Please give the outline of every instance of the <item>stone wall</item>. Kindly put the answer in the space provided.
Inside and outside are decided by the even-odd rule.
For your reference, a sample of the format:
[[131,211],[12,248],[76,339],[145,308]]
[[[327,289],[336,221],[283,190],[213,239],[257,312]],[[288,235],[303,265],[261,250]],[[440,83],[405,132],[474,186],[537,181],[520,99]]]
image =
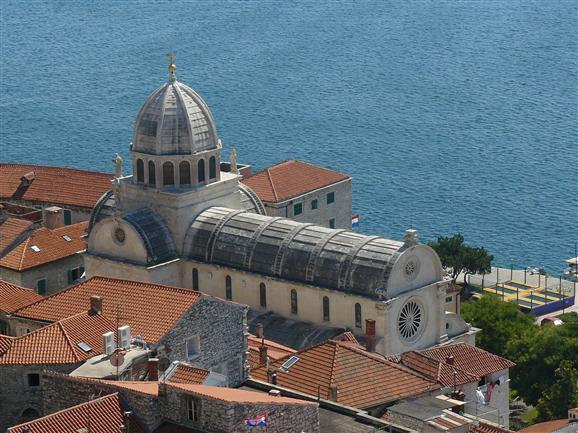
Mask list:
[[[178,423],[212,433],[253,433],[255,429],[245,426],[243,421],[247,418],[254,418],[266,413],[268,431],[279,433],[290,433],[301,432],[314,433],[319,432],[319,424],[318,405],[314,403],[289,404],[237,402],[230,402],[210,397],[190,391],[184,392],[169,386],[162,385],[159,391],[164,397],[160,402],[162,414],[167,419],[173,420]],[[200,414],[198,422],[194,422],[188,419],[187,404],[192,397],[200,406]]]
[[41,378],[41,385],[43,389],[43,394],[44,410],[46,414],[56,412],[72,406],[87,402],[92,398],[98,397],[118,392],[122,395],[129,404],[131,408],[143,423],[152,429],[158,425],[161,421],[158,406],[158,402],[156,396],[129,390],[119,388],[103,383],[87,379],[56,374],[49,372],[45,372]]
[[[158,346],[158,356],[161,360],[161,366],[167,366],[174,361],[182,361],[190,363],[195,366],[217,372],[227,376],[229,386],[237,386],[244,382],[248,376],[247,346],[246,333],[247,326],[246,315],[248,310],[247,306],[215,298],[204,294],[161,340]],[[190,359],[187,355],[187,339],[199,337],[200,350],[197,356]]]
[[[23,412],[27,409],[34,409],[40,416],[52,412],[45,410],[43,403],[43,395],[45,391],[42,380],[38,386],[30,386],[28,383],[28,374],[37,374],[40,376],[45,366],[39,365],[0,365],[0,432],[4,432],[7,428],[29,420],[22,417]],[[68,373],[75,369],[79,364],[65,364],[63,365],[52,365],[50,368],[63,373]]]

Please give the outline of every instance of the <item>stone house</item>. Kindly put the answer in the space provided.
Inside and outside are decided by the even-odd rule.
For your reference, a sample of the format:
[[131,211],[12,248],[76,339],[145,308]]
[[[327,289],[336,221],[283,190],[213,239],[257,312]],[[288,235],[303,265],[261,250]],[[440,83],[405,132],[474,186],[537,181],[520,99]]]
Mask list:
[[32,290],[25,288],[0,280],[0,335],[15,336],[26,334],[28,329],[22,329],[12,328],[10,325],[10,317],[13,312],[25,306],[33,303],[44,298]]
[[[25,236],[19,236],[19,242],[13,242],[10,249],[5,250],[4,254],[0,257],[0,279],[24,287],[32,288],[41,295],[48,295],[56,292],[78,281],[84,275],[84,263],[83,254],[86,249],[86,240],[84,236],[87,226],[87,222],[82,222],[70,225],[64,225],[62,221],[63,216],[61,208],[46,208],[47,218],[44,226],[27,232]],[[0,226],[0,230],[7,224],[14,225],[9,220]]]
[[257,195],[265,207],[267,215],[275,217],[283,217],[306,223],[311,223],[319,226],[340,229],[351,229],[352,205],[352,178],[347,175],[325,168],[301,161],[291,160],[278,163],[262,171],[242,179],[243,184],[249,186]]
[[[42,377],[46,411],[53,414],[29,423],[11,428],[10,433],[23,433],[27,428],[30,433],[75,433],[87,427],[86,405],[91,404],[101,407],[103,398],[109,398],[113,404],[109,410],[92,410],[91,425],[99,425],[102,431],[116,431],[119,420],[124,424],[130,423],[131,432],[149,431],[154,433],[171,432],[227,433],[232,432],[240,433],[255,431],[244,423],[246,419],[253,419],[265,414],[268,431],[279,433],[292,433],[296,432],[319,433],[318,403],[242,390],[183,383],[161,382],[119,382],[74,378],[56,373],[46,372]],[[91,395],[107,395],[87,403]],[[132,412],[128,420],[120,410]]]
[[19,205],[40,210],[44,213],[45,208],[56,206],[63,209],[64,224],[68,225],[88,220],[92,209],[103,194],[110,190],[112,178],[111,174],[61,167],[54,167],[23,164],[1,163],[0,168],[0,202],[10,205]]

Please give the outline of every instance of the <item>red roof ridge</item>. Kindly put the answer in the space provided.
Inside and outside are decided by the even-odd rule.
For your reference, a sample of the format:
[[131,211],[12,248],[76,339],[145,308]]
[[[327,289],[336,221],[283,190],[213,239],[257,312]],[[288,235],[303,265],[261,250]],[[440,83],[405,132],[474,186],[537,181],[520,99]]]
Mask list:
[[13,429],[24,427],[30,424],[36,423],[41,419],[46,419],[54,417],[60,414],[83,406],[88,405],[108,399],[119,398],[119,392],[115,392],[110,394],[99,397],[93,399],[73,406],[69,407],[63,409],[35,419],[21,424],[16,425],[10,428],[10,430],[15,430]]
[[69,319],[85,314],[84,312],[61,320],[57,322],[57,323],[64,335],[64,336],[72,351],[73,355],[77,362],[81,360],[77,353],[75,349],[75,347],[68,334],[63,324],[63,323]]
[[277,200],[278,202],[279,198],[276,189],[275,189],[271,174],[271,167],[270,167],[266,169],[267,174],[269,183],[271,187],[273,193],[276,201]]
[[335,382],[335,375],[337,368],[338,350],[341,346],[334,341],[330,340],[333,344],[333,352],[331,370],[329,376],[329,387],[334,386]]

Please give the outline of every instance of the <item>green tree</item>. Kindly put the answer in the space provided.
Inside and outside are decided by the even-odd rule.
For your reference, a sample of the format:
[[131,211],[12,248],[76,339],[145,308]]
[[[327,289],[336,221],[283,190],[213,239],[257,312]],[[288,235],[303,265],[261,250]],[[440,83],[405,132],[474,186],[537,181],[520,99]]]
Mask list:
[[560,367],[555,370],[555,381],[547,390],[543,392],[543,396],[540,398],[536,407],[538,414],[538,421],[545,421],[555,419],[566,418],[568,410],[578,404],[578,371],[571,361],[566,360],[561,362]]
[[452,279],[454,280],[458,277],[460,273],[464,272],[464,284],[468,274],[483,273],[487,273],[491,271],[491,263],[494,257],[489,254],[484,247],[472,247],[464,244],[464,237],[460,234],[456,234],[451,237],[440,237],[435,241],[428,243],[438,254],[441,260],[443,267],[447,269],[451,272]]
[[462,304],[461,314],[465,320],[474,326],[482,330],[476,337],[476,345],[483,349],[500,356],[508,357],[507,348],[509,342],[527,334],[534,335],[537,330],[533,316],[528,315],[521,312],[516,304],[511,302],[504,302],[497,298],[492,296],[483,296],[480,300],[469,302]]

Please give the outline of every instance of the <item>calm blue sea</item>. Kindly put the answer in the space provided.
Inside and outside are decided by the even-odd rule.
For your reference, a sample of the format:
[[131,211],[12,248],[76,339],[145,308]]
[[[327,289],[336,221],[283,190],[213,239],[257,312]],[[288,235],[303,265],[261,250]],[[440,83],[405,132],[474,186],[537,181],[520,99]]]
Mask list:
[[469,0],[287,1],[259,0],[231,1],[42,1],[1,0],[0,160],[71,166],[112,172],[112,157],[117,151],[128,161],[128,146],[136,113],[147,95],[167,78],[165,52],[175,52],[178,78],[196,88],[212,109],[226,152],[236,146],[240,161],[261,168],[284,159],[297,158],[346,172],[354,176],[354,210],[361,215],[361,231],[399,239],[406,228],[417,227],[424,240],[461,231],[469,243],[485,245],[500,266],[538,265],[559,273],[578,239],[577,64],[577,3],[573,0]]

